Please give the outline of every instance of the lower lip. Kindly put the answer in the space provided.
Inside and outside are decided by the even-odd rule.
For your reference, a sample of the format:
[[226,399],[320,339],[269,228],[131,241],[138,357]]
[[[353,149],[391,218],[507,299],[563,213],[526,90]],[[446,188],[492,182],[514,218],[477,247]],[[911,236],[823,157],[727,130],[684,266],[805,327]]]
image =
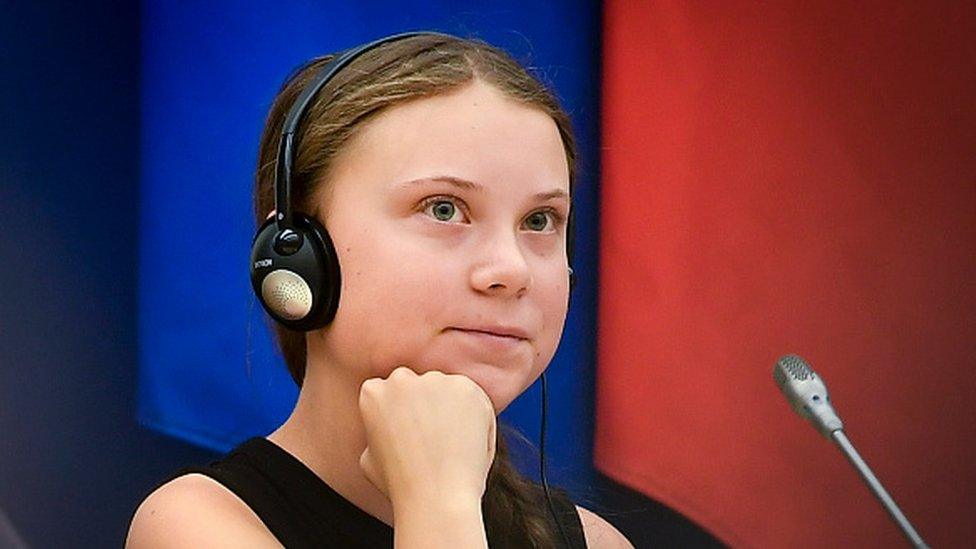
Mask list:
[[454,328],[451,331],[464,335],[466,339],[494,351],[510,351],[515,350],[521,347],[523,343],[527,343],[526,339],[519,338],[515,337],[498,335],[484,332],[458,329]]

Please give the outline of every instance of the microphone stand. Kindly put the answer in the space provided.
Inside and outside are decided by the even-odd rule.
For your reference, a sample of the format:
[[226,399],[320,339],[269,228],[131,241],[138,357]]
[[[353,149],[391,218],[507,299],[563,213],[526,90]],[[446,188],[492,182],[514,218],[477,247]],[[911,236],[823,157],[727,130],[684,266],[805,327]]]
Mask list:
[[856,450],[840,428],[831,433],[831,437],[834,439],[845,455],[874,493],[885,509],[896,522],[910,542],[913,547],[928,549],[928,546],[917,532]]

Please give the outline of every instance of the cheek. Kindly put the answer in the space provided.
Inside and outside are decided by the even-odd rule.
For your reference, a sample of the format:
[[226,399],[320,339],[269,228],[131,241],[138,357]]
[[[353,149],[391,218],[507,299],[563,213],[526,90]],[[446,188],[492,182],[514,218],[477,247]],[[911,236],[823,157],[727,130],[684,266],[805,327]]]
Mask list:
[[544,370],[555,353],[561,338],[568,310],[569,284],[563,268],[555,272],[550,272],[544,283],[539,285],[536,297],[542,314],[543,327],[536,346],[536,353],[534,364],[534,373],[536,377]]
[[326,332],[336,357],[341,363],[361,369],[364,377],[386,377],[397,365],[414,361],[436,329],[451,296],[449,276],[443,273],[443,269],[432,269],[426,259],[388,242],[384,245],[363,241],[338,249],[342,281],[339,306],[335,319]]
[[564,265],[557,267],[548,266],[544,271],[545,276],[540,278],[540,282],[537,286],[536,297],[543,316],[544,332],[553,336],[556,341],[553,345],[557,344],[568,312],[569,292],[569,281],[568,270]]

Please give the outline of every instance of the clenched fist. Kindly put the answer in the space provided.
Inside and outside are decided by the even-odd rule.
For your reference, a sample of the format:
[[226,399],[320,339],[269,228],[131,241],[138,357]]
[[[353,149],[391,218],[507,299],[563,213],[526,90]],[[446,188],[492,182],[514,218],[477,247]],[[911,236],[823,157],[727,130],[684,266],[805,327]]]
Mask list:
[[427,498],[462,497],[479,501],[485,489],[487,475],[494,457],[496,420],[492,403],[486,393],[469,377],[433,371],[420,375],[402,366],[395,369],[386,379],[372,378],[362,384],[359,397],[359,405],[366,431],[367,446],[360,459],[360,464],[367,478],[393,502]]

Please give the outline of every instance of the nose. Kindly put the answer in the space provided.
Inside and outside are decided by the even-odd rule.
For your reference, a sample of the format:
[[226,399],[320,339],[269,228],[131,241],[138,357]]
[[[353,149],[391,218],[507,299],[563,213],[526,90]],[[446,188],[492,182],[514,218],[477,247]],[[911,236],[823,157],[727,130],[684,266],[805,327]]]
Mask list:
[[498,238],[483,244],[484,253],[481,258],[472,268],[470,278],[472,288],[477,292],[489,295],[508,296],[520,297],[526,293],[532,284],[532,275],[528,263],[515,235],[509,235],[505,238]]

